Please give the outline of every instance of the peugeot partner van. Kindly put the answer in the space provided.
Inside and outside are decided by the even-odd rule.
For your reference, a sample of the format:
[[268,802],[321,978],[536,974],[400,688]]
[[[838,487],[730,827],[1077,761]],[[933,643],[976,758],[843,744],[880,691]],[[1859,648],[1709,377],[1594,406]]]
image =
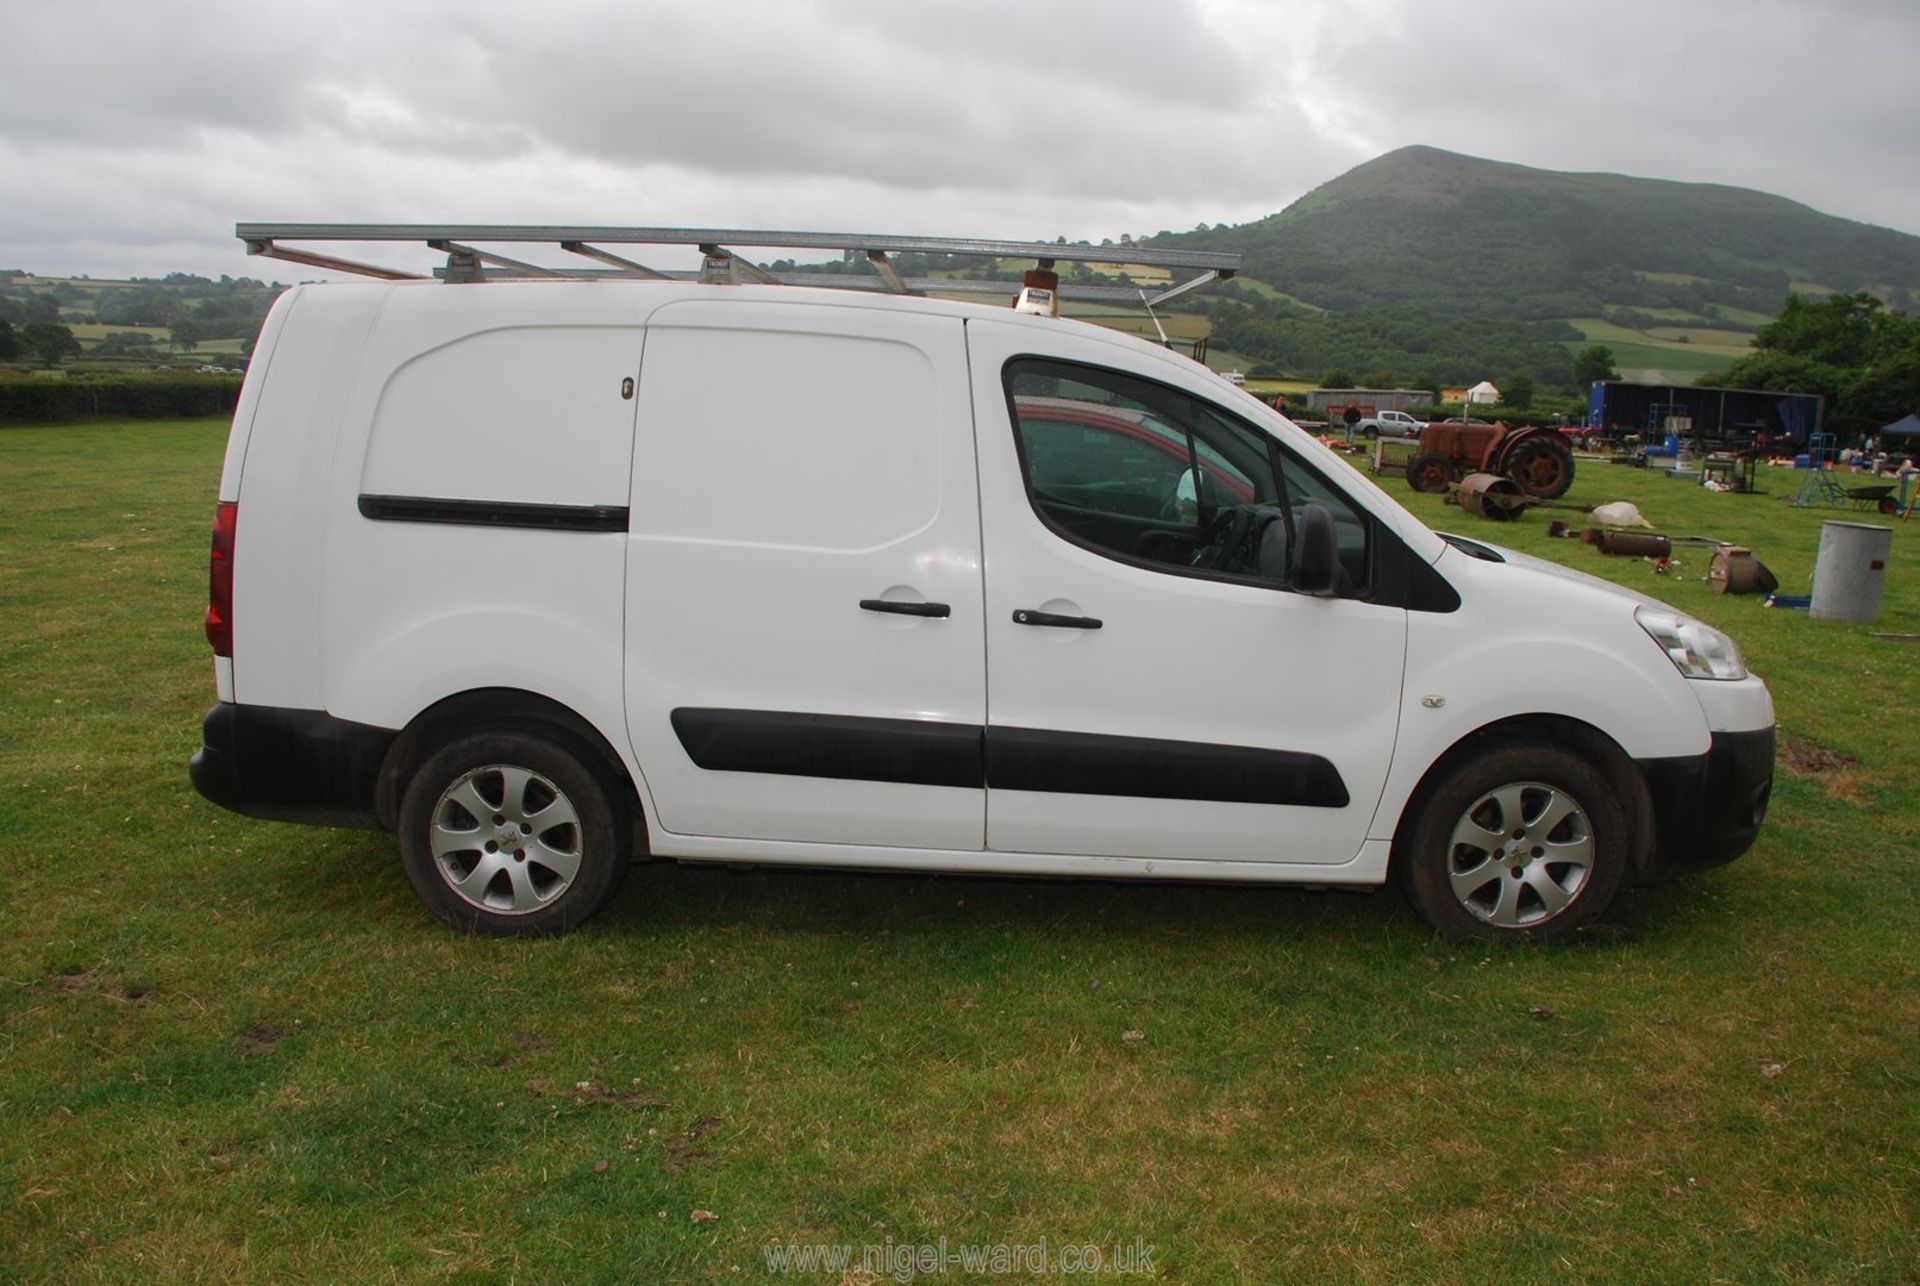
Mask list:
[[433,913],[471,932],[548,935],[581,923],[609,900],[636,855],[715,863],[1365,887],[1395,881],[1430,924],[1455,939],[1557,939],[1595,922],[1625,883],[1723,864],[1752,845],[1769,801],[1774,718],[1768,692],[1725,635],[1656,602],[1535,559],[1433,531],[1286,418],[1186,357],[1082,322],[907,295],[670,281],[312,284],[287,291],[267,319],[233,419],[216,511],[208,624],[217,693],[190,776],[208,800],[256,818],[396,831],[407,875]]

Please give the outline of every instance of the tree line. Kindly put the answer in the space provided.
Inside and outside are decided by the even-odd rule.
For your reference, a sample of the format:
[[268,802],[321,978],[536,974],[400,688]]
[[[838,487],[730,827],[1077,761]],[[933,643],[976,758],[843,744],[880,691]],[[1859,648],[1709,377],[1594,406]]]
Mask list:
[[4,318],[0,318],[0,362],[32,361],[51,368],[67,358],[79,355],[81,346],[68,327],[55,323],[40,321],[29,322],[18,328]]
[[185,325],[196,339],[243,336],[254,333],[285,285],[225,276],[215,279],[177,272],[158,279],[137,277],[128,282],[93,282],[85,278],[59,280],[50,285],[28,281],[30,274],[14,271],[0,274],[0,319],[17,328],[29,324],[97,323],[108,326],[174,328]]
[[1734,388],[1818,394],[1826,398],[1825,427],[1845,440],[1857,439],[1920,408],[1920,318],[1889,307],[1871,293],[1855,292],[1818,298],[1791,292],[1778,315],[1755,334],[1754,352],[1704,382]]

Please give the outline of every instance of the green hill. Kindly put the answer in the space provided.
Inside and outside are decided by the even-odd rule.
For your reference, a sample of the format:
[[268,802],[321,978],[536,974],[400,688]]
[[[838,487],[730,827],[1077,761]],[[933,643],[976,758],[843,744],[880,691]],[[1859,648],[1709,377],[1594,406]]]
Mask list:
[[[1609,174],[1560,173],[1413,146],[1381,156],[1308,193],[1276,215],[1241,225],[1149,238],[1148,244],[1237,251],[1243,256],[1244,287],[1227,286],[1203,306],[1232,328],[1234,348],[1294,366],[1311,365],[1317,346],[1308,308],[1347,315],[1342,344],[1381,331],[1383,318],[1403,332],[1424,332],[1443,319],[1454,332],[1497,329],[1499,353],[1517,368],[1558,383],[1561,373],[1549,350],[1608,342],[1631,371],[1685,373],[1688,380],[1725,365],[1742,351],[1746,334],[1777,312],[1788,289],[1818,292],[1869,290],[1908,311],[1920,293],[1920,238],[1824,214],[1779,196],[1713,184],[1690,184]],[[1461,376],[1498,360],[1483,345],[1380,334],[1341,362],[1347,365],[1378,363],[1411,373],[1422,368]],[[1280,291],[1309,308],[1273,302]]]
[[1676,309],[1698,315],[1705,304],[1772,315],[1788,288],[1881,293],[1903,308],[1920,288],[1920,237],[1826,215],[1784,198],[1739,188],[1598,174],[1552,172],[1414,146],[1390,152],[1314,190],[1280,213],[1253,223],[1155,239],[1155,243],[1238,250],[1248,276],[1317,306],[1337,310],[1409,306],[1528,319],[1597,316],[1609,308]]

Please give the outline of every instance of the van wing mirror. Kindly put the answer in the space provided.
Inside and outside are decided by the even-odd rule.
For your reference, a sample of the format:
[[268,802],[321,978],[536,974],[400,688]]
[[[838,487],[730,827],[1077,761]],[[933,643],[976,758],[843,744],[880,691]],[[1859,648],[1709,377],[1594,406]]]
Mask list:
[[1326,596],[1335,593],[1339,569],[1336,532],[1333,515],[1325,505],[1309,502],[1296,518],[1294,543],[1290,571],[1290,580],[1294,591],[1319,596]]
[[1182,471],[1169,507],[1171,518],[1182,523],[1195,523],[1200,513],[1199,500],[1201,492],[1195,469],[1188,468]]

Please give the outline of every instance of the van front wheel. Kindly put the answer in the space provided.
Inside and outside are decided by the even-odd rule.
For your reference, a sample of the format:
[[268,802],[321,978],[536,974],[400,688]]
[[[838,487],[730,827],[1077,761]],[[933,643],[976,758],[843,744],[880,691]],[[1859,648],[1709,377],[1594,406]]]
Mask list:
[[457,738],[427,760],[412,777],[401,803],[399,825],[403,861],[410,881],[433,913],[460,929],[496,936],[543,936],[562,933],[587,919],[613,895],[628,865],[629,847],[611,800],[613,792],[605,774],[567,746],[531,732],[502,729]]
[[1469,759],[1450,770],[1430,794],[1394,856],[1402,889],[1417,911],[1441,933],[1457,941],[1548,941],[1572,937],[1603,914],[1619,889],[1627,869],[1627,826],[1624,811],[1607,779],[1585,759],[1555,746],[1513,745]]

